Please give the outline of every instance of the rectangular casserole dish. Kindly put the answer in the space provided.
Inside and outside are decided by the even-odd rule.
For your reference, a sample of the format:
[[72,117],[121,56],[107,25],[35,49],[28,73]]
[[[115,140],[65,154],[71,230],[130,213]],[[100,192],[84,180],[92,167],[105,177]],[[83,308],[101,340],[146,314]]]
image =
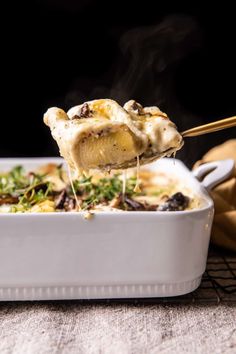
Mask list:
[[[200,183],[180,160],[162,159],[152,164],[149,168],[171,174],[184,181],[203,200],[204,205],[201,209],[172,212],[97,212],[91,220],[84,219],[80,213],[70,212],[31,214],[0,214],[0,300],[37,300],[70,299],[126,298],[175,296],[191,292],[199,286],[206,264],[213,214],[213,201],[206,191],[230,175],[233,167],[233,160],[225,160],[200,166],[195,173],[195,177],[201,177],[211,171]],[[19,164],[30,170],[40,165],[50,162],[61,163],[60,158],[43,158],[21,159],[0,159],[0,171],[7,170]]]

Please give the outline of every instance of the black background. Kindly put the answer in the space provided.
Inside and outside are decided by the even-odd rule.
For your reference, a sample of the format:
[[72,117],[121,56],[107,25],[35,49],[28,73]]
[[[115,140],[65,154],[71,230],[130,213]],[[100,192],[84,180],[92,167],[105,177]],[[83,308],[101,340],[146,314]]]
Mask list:
[[[236,114],[236,56],[235,52],[236,38],[235,11],[226,2],[219,5],[189,2],[187,6],[178,1],[173,7],[167,2],[151,2],[146,0],[138,2],[112,1],[44,1],[40,0],[9,9],[6,18],[7,24],[2,31],[3,37],[1,48],[2,57],[1,74],[2,109],[0,151],[1,156],[49,156],[58,155],[58,150],[42,120],[43,114],[49,106],[58,106],[65,109],[89,99],[108,97],[116,99],[122,104],[131,97],[146,105],[157,105],[169,114],[181,131],[193,126]],[[190,165],[211,147],[228,139],[236,137],[236,128],[186,140],[185,146],[179,154],[180,158]]]

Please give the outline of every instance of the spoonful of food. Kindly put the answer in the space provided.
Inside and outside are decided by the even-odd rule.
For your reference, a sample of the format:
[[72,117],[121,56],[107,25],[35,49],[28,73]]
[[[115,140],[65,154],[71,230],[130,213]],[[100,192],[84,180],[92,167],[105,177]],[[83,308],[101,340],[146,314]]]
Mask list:
[[214,131],[227,128],[236,125],[236,117],[226,119],[187,130],[183,133],[179,133],[174,123],[169,119],[167,115],[156,106],[148,107],[144,107],[132,99],[122,107],[112,99],[100,99],[87,102],[83,104],[71,108],[67,113],[61,109],[55,107],[48,109],[44,116],[44,123],[50,127],[52,136],[56,141],[60,149],[60,153],[72,169],[81,172],[93,169],[105,170],[118,169],[124,169],[149,163],[159,158],[175,154],[184,144],[183,138],[193,136],[205,134]]
[[183,138],[172,121],[157,107],[143,107],[138,103],[132,100],[127,102],[122,108],[115,100],[108,99],[100,99],[87,102],[81,105],[76,106],[70,109],[67,113],[61,109],[55,107],[48,109],[44,116],[44,123],[50,127],[52,136],[56,141],[59,147],[61,154],[72,169],[80,172],[92,169],[106,170],[117,169],[124,169],[135,166],[139,163],[145,164],[164,156],[169,156],[181,148],[183,144]]

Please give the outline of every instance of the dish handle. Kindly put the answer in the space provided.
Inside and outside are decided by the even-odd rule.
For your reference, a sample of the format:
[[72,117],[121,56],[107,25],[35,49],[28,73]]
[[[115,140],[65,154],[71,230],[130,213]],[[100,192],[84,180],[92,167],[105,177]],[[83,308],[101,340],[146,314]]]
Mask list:
[[227,160],[222,160],[206,163],[196,168],[193,172],[194,177],[198,179],[204,187],[206,189],[209,191],[216,186],[216,185],[225,180],[230,176],[234,168],[234,160],[232,159],[225,159]]

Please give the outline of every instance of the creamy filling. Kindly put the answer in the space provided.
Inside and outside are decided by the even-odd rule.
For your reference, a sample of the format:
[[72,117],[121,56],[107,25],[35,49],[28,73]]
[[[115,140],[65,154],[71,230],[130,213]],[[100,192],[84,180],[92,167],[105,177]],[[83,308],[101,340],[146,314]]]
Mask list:
[[100,168],[100,169],[114,165],[118,165],[122,163],[127,162],[133,159],[138,155],[143,152],[143,147],[141,142],[136,137],[125,125],[119,127],[118,131],[108,131],[102,135],[97,136],[91,135],[79,140],[77,144],[75,144],[72,154],[73,160],[76,166],[79,166],[82,170],[86,170]]

